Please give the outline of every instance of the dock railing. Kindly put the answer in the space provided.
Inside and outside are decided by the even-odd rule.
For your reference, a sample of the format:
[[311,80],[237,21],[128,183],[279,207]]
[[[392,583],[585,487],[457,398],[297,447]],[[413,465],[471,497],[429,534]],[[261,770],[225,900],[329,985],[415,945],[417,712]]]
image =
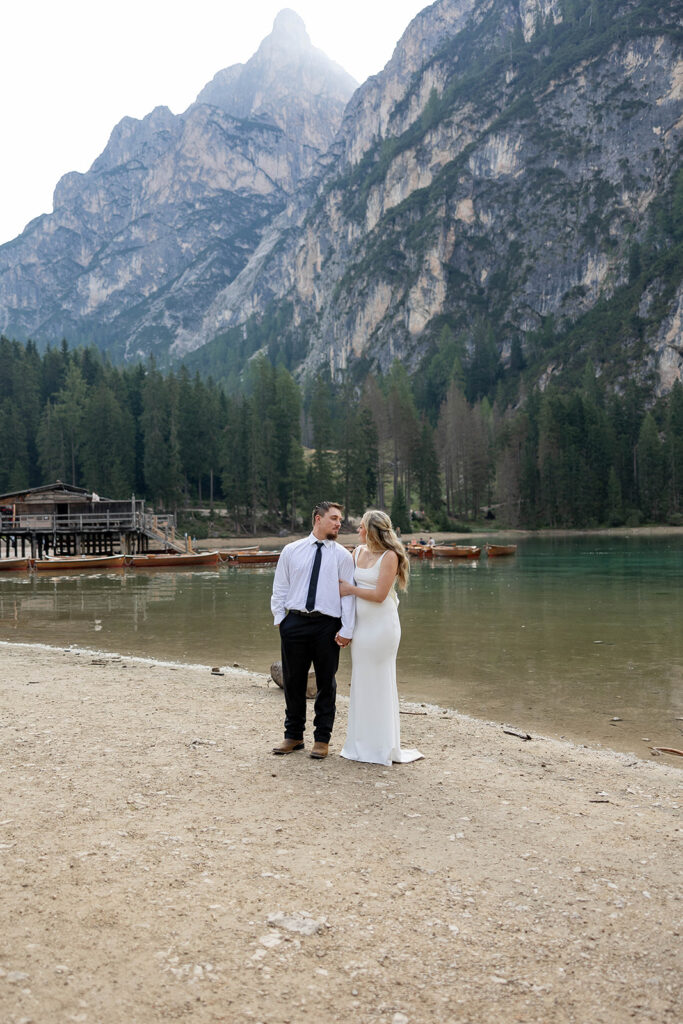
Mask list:
[[45,514],[37,513],[14,515],[3,513],[0,517],[0,532],[14,534],[24,533],[143,532],[165,539],[170,537],[175,542],[176,520],[175,515],[157,515],[138,509],[134,511],[130,508],[126,511],[107,510],[101,513],[83,513]]

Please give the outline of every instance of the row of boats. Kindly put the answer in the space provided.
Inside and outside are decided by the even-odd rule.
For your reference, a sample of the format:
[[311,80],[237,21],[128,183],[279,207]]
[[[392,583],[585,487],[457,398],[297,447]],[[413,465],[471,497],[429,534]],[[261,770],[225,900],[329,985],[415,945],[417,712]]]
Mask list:
[[[21,557],[10,557],[0,558],[0,571],[28,571],[45,572],[126,568],[145,568],[199,566],[210,566],[225,563],[236,565],[260,565],[277,563],[280,551],[263,551],[255,548],[184,552],[169,552],[123,555],[47,556],[41,558]],[[409,543],[405,548],[411,556],[422,558],[457,558],[476,559],[481,556],[482,548],[474,545],[434,545]],[[488,557],[510,556],[515,554],[517,545],[501,545],[485,544],[484,549]]]
[[[454,558],[477,559],[481,556],[482,547],[474,545],[436,545],[411,543],[405,546],[408,554],[415,557],[424,558],[440,557],[445,558]],[[517,544],[503,545],[485,544],[484,549],[488,557],[510,556],[516,554]]]
[[183,553],[171,552],[125,555],[46,556],[41,558],[21,557],[10,557],[0,558],[0,572],[9,571],[27,571],[46,572],[103,569],[209,566],[229,563],[239,565],[276,563],[280,552],[260,551],[253,549],[238,550],[233,550]]

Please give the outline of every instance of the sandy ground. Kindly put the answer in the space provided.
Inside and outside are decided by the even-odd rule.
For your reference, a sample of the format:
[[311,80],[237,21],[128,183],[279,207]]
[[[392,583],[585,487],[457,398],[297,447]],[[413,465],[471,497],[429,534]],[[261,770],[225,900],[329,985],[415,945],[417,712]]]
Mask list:
[[282,735],[283,694],[263,675],[140,662],[133,659],[1,644],[0,649],[0,868],[0,1019],[6,1024],[194,1022],[376,1022],[380,1024],[550,1022],[665,1022],[680,1019],[681,920],[680,769],[674,758],[653,763],[540,738],[525,742],[495,726],[434,708],[408,707],[401,720],[403,745],[420,747],[426,760],[389,769],[346,762],[337,755],[344,738],[347,706],[341,699],[330,758],[318,763],[303,753],[275,759],[269,749]]

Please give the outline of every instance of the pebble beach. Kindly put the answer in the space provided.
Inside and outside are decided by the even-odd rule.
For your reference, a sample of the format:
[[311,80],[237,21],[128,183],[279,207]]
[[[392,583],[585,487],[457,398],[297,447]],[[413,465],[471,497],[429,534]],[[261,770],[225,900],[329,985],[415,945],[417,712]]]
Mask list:
[[282,736],[283,694],[267,676],[225,666],[183,666],[103,654],[2,643],[0,647],[0,865],[3,893],[0,935],[0,1017],[8,1024],[154,1024],[174,1020],[279,1024],[298,1021],[398,1024],[534,1022],[674,1022],[681,1012],[681,760],[669,755],[654,761],[533,736],[528,741],[504,732],[501,723],[482,722],[434,707],[402,704],[402,742],[425,753],[425,760],[391,768],[346,762],[341,757],[348,703],[340,697],[330,757],[318,763],[303,752],[276,759],[269,750]]

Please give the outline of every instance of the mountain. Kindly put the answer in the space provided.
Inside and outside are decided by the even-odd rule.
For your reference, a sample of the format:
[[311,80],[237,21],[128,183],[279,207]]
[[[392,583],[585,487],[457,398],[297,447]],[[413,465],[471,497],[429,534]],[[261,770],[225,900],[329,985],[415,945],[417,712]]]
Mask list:
[[386,370],[397,357],[413,372],[433,373],[439,360],[456,358],[468,373],[482,374],[481,394],[502,374],[528,371],[543,383],[562,374],[577,374],[588,359],[617,386],[634,374],[664,393],[683,372],[683,177],[681,157],[683,71],[680,3],[667,0],[439,0],[413,19],[386,68],[354,93],[334,143],[283,212],[268,227],[243,270],[214,300],[199,325],[177,333],[173,354],[223,377],[234,376],[253,352],[264,349],[300,374],[321,367],[362,376],[370,368]]
[[55,188],[53,213],[34,219],[18,238],[0,247],[0,329],[6,336],[46,343],[66,338],[73,343],[95,343],[117,358],[137,358],[157,351],[163,358],[180,331],[195,331],[212,300],[243,268],[261,236],[332,141],[340,125],[345,106],[356,86],[354,80],[310,43],[303,21],[290,9],[279,13],[272,31],[249,62],[220,71],[182,115],[160,106],[143,119],[124,118],[114,129],[107,147],[86,174],[67,173]]

